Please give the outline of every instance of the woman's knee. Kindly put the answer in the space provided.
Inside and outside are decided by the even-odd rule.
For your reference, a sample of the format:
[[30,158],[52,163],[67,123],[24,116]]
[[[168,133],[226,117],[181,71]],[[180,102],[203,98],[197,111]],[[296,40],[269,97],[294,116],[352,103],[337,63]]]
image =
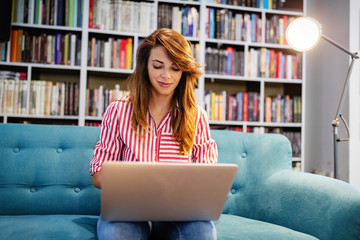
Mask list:
[[217,239],[216,230],[214,224],[210,221],[195,221],[193,222],[157,222],[153,223],[153,227],[151,236],[153,237],[151,239],[157,239],[186,240],[213,240]]
[[100,240],[104,239],[109,240],[132,239],[148,239],[150,232],[150,228],[148,222],[118,222],[104,221],[99,218],[97,228],[97,235]]
[[213,240],[217,239],[216,229],[212,221],[196,221],[194,222],[186,222],[182,224],[179,225],[179,229],[181,230],[181,234],[183,237],[183,239],[197,239],[202,240],[200,239],[207,240]]

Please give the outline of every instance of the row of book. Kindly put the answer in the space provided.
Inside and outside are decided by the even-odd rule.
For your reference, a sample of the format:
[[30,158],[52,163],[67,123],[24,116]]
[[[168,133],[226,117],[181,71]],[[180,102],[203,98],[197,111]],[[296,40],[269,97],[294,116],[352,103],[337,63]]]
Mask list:
[[254,7],[259,8],[260,6],[260,1],[258,0],[207,0],[207,3],[218,4],[224,4],[238,6]]
[[[251,7],[256,8],[260,8],[261,6],[265,9],[290,10],[295,10],[302,11],[302,3],[299,3],[299,1],[283,0],[261,0],[263,1],[257,0],[207,0],[207,3],[216,4],[224,4],[238,6]],[[262,1],[262,6],[261,4]]]
[[3,79],[18,80],[16,79],[21,80],[26,80],[27,78],[27,72],[16,72],[12,71],[0,70],[0,79]]
[[133,42],[133,38],[122,38],[116,39],[111,37],[106,40],[97,39],[94,37],[92,37],[88,45],[88,66],[95,67],[115,68],[124,69],[132,69]]
[[269,96],[265,97],[265,113],[264,111],[265,122],[273,122],[296,123],[300,123],[301,121],[302,105],[301,96],[293,96],[287,95],[283,96],[279,94],[275,97]]
[[297,11],[303,11],[303,1],[284,0],[262,0],[264,9],[288,10]]
[[217,48],[207,47],[205,56],[206,64],[206,73],[209,74],[233,75],[244,76],[244,49],[237,49],[232,47],[228,47],[225,49],[221,48]]
[[233,95],[228,93],[227,91],[222,91],[218,93],[213,91],[206,91],[204,99],[205,105],[205,109],[207,112],[209,120],[222,121],[259,121],[259,110],[260,94],[257,92],[239,92]]
[[[205,94],[205,109],[210,120],[219,121],[260,121],[260,94],[257,92],[239,92],[235,94],[229,94],[225,91],[220,92],[208,91]],[[265,122],[297,123],[301,122],[301,96],[292,96],[288,95],[282,96],[279,93],[278,96],[274,97],[269,96],[265,97],[265,110],[264,117]]]
[[29,95],[29,114],[34,115],[78,115],[79,101],[79,84],[72,82],[57,82],[41,80],[32,80],[29,87],[27,80],[11,79],[0,79],[0,97],[1,101],[0,108],[0,113],[15,114],[27,114],[27,109],[28,93]]
[[[58,33],[54,35],[43,33],[35,33],[21,29],[12,30],[10,45],[10,62],[24,62],[48,64],[57,64],[79,66],[81,62],[81,40],[79,36],[71,32],[62,34]],[[91,37],[88,46],[88,66],[108,67],[126,69],[132,69],[133,42],[133,38],[117,39],[114,38],[102,39]],[[0,43],[0,53],[1,61],[7,61],[7,51],[8,43]],[[193,55],[198,61],[199,49],[199,43],[191,44]]]
[[96,127],[101,127],[101,122],[97,121],[86,121],[85,124],[85,126]]
[[132,32],[137,33],[148,34],[155,29],[154,22],[154,12],[155,10],[154,3],[142,1],[126,1],[118,0],[114,1],[94,0],[89,0],[89,28],[118,31],[125,32]]
[[[284,130],[283,128],[273,127],[254,126],[254,127],[250,126],[246,126],[246,129],[242,126],[228,126],[212,124],[210,126],[211,129],[232,130],[231,131],[245,132],[257,134],[261,134],[274,133],[281,134],[288,138],[291,144],[292,150],[292,156],[295,157],[301,157],[301,132],[299,131],[292,131]],[[297,165],[296,167],[301,170],[301,165],[299,166]]]
[[15,114],[26,114],[26,107],[27,85],[27,81],[18,78],[14,79],[0,79],[0,113]]
[[[95,67],[113,68],[126,69],[132,69],[133,63],[133,38],[121,38],[117,39],[115,38],[101,39],[94,37],[92,37],[88,45],[88,66]],[[195,59],[199,62],[199,43],[191,43],[191,47],[192,53]],[[141,41],[138,42],[141,43]]]
[[0,113],[26,113],[26,102],[23,96],[25,94],[26,97],[27,83],[27,73],[25,72],[1,71],[0,72]]
[[273,78],[296,79],[302,79],[302,53],[297,53],[293,54],[287,53],[273,49],[263,48],[258,49],[250,48],[248,55],[248,67],[247,69],[249,77],[258,77]]
[[26,62],[35,63],[52,64],[75,65],[80,65],[81,55],[81,39],[77,34],[71,33],[57,33],[54,35],[43,33],[35,33],[21,29],[11,31],[10,60],[10,62]]
[[109,89],[104,86],[105,85],[101,85],[97,88],[89,89],[87,89],[86,94],[86,106],[85,115],[87,116],[98,117],[102,117],[103,114],[109,104],[113,101],[123,96],[127,96],[129,91],[125,90],[121,90],[119,84],[115,84],[115,88],[113,89]]
[[184,36],[193,37],[199,37],[199,10],[194,7],[183,7],[175,6],[167,4],[159,4],[158,9],[158,17],[157,22],[158,24],[158,28],[170,28],[180,33]]
[[75,82],[57,82],[41,80],[32,80],[30,86],[30,101],[29,114],[36,115],[57,115],[61,116],[68,115],[78,115],[79,111],[79,83]]
[[207,37],[211,39],[221,39],[241,41],[250,42],[261,42],[262,31],[261,28],[262,24],[262,20],[259,14],[255,13],[244,13],[236,12],[230,9],[223,9],[207,8]]
[[277,15],[272,15],[271,17],[266,20],[265,29],[265,42],[267,43],[271,43],[285,45],[287,44],[286,37],[286,32],[287,26],[296,18],[294,17],[289,17],[286,15],[281,16]]
[[34,24],[51,25],[73,27],[82,27],[82,18],[83,0],[13,0],[12,15],[12,22],[21,23]]

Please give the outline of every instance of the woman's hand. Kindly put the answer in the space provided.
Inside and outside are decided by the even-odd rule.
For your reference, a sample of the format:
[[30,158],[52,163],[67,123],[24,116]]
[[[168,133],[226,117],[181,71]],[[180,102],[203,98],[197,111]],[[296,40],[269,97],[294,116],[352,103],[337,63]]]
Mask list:
[[101,170],[97,172],[92,176],[92,184],[96,187],[100,189],[101,189]]

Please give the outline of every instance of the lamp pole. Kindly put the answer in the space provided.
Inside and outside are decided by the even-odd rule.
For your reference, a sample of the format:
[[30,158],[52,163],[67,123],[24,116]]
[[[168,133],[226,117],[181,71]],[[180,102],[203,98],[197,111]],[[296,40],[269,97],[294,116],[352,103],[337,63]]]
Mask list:
[[[358,54],[357,52],[353,53],[348,50],[336,42],[329,38],[325,35],[322,34],[322,38],[328,42],[351,56],[351,63],[349,67],[344,85],[338,106],[337,111],[333,120],[332,121],[333,133],[333,137],[334,159],[334,177],[338,179],[339,178],[338,173],[338,143],[342,141],[349,141],[350,139],[350,133],[348,125],[346,121],[340,112],[343,106],[344,99],[347,91],[347,87],[351,74],[355,60],[359,58]],[[345,138],[339,138],[338,129],[340,122],[339,118],[341,119],[345,126],[347,133],[347,137]]]

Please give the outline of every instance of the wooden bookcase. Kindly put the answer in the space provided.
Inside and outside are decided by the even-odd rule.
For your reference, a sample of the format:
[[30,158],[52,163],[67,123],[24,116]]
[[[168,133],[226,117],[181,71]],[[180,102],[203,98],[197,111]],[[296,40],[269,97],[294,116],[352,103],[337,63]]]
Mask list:
[[[305,111],[304,107],[305,85],[305,59],[299,54],[290,49],[284,40],[286,24],[293,18],[304,15],[304,4],[302,0],[287,0],[285,6],[278,5],[276,9],[271,9],[267,0],[249,1],[212,1],[208,0],[192,1],[165,1],[161,0],[145,1],[51,0],[25,0],[25,8],[21,8],[22,0],[15,0],[14,7],[18,10],[15,14],[12,25],[12,30],[21,30],[29,35],[46,36],[66,35],[70,47],[72,35],[76,36],[75,53],[68,52],[68,58],[76,59],[68,65],[63,62],[57,64],[43,56],[41,61],[31,61],[32,53],[27,60],[11,61],[11,39],[7,44],[5,56],[0,63],[0,71],[26,72],[26,93],[22,111],[13,112],[0,108],[0,122],[7,123],[16,122],[79,125],[95,125],[99,123],[107,101],[125,92],[124,80],[133,70],[136,50],[140,41],[158,27],[175,27],[192,43],[196,59],[203,64],[208,64],[204,69],[207,73],[198,81],[197,96],[198,103],[209,111],[210,127],[262,133],[279,132],[289,137],[293,146],[293,165],[299,170],[303,170]],[[46,111],[35,111],[30,89],[36,88],[33,82],[46,82],[67,93],[63,98],[66,102],[55,116]],[[60,3],[64,2],[63,26],[57,25],[58,16],[53,14],[34,23],[37,13],[32,13],[32,23],[20,19],[29,19],[29,14],[21,15],[28,4],[34,3],[33,10],[38,2],[43,3],[44,10],[56,12]],[[252,102],[248,113],[248,120],[241,114],[238,102],[233,100],[245,93],[249,96],[247,100]],[[270,119],[266,107],[280,106],[288,111],[273,111]],[[107,92],[93,105],[89,99],[97,99],[99,92]],[[214,67],[211,60],[218,59],[218,63],[225,68]],[[46,103],[43,96],[41,108],[45,107]],[[241,6],[242,2],[255,5]],[[118,46],[118,51],[112,51],[114,46]],[[234,18],[225,25],[224,21]],[[282,63],[274,66],[274,61]],[[257,23],[252,25],[248,19]],[[272,36],[281,36],[280,40]],[[270,55],[276,57],[270,61]],[[27,47],[24,41],[23,49]],[[234,107],[227,109],[226,105]],[[240,6],[234,5],[238,2]]]

